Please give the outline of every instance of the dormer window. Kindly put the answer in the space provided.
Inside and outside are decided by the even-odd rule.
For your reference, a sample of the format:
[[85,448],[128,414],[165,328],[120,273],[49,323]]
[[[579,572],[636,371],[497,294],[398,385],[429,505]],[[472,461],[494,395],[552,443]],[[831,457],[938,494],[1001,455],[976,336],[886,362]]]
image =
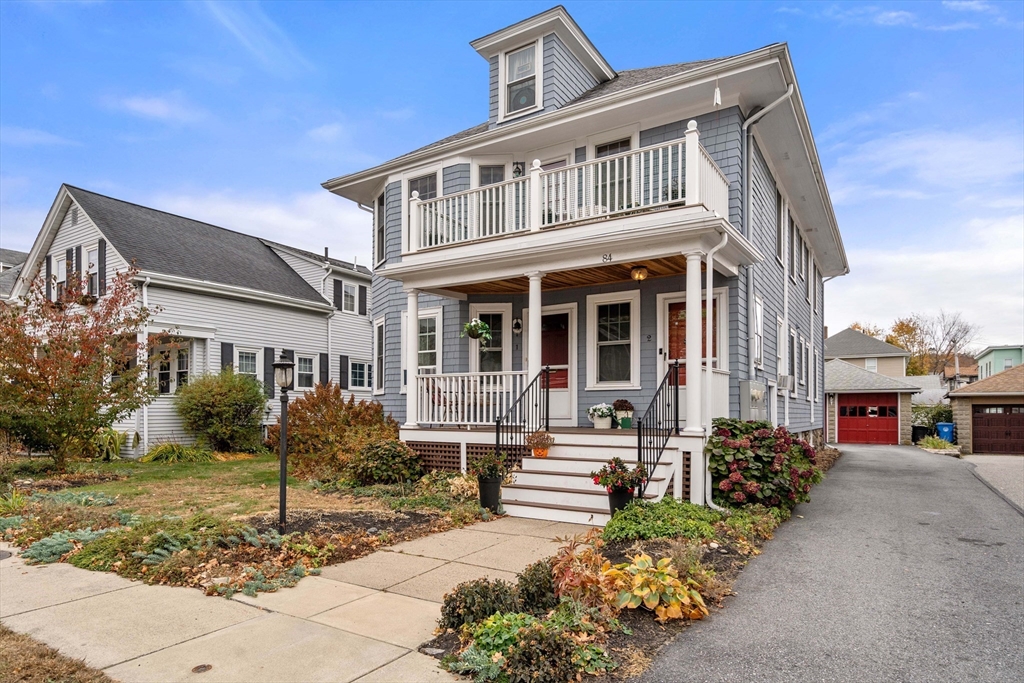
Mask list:
[[506,113],[510,114],[536,107],[536,45],[531,45],[507,54],[506,83]]

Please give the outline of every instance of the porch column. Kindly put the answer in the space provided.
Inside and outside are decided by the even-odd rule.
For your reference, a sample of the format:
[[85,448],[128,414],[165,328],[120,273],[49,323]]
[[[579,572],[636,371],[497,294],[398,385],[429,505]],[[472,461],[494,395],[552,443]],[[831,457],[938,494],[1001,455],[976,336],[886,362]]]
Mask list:
[[529,297],[528,304],[529,310],[528,329],[528,355],[527,382],[531,381],[540,373],[542,366],[542,306],[541,285],[544,274],[540,272],[534,271],[526,274],[529,279]]
[[405,346],[407,382],[406,393],[406,427],[418,427],[418,385],[417,381],[418,371],[418,302],[419,290],[410,288],[407,292],[407,317]]
[[[701,415],[702,401],[702,336],[701,331],[702,325],[701,252],[686,253],[686,316],[685,327],[686,349],[686,424],[684,435],[704,437]],[[691,453],[690,502],[697,504],[704,504],[704,477],[703,450]]]

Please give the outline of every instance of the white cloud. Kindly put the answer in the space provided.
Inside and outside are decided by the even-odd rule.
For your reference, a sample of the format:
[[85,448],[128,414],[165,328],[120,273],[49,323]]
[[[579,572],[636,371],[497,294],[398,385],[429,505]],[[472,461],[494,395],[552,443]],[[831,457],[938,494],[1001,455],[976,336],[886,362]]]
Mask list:
[[332,123],[323,125],[308,131],[306,135],[314,141],[323,142],[335,142],[344,136],[348,137],[344,127],[339,123]]
[[916,19],[915,15],[906,11],[882,11],[873,16],[874,23],[887,26],[906,25],[911,25],[915,23]]
[[193,194],[189,193],[159,194],[144,202],[148,206],[321,254],[326,245],[332,257],[350,261],[356,257],[359,264],[369,266],[371,259],[372,221],[369,214],[351,202],[322,190],[314,192],[275,197],[260,192],[242,193],[229,191]]
[[389,120],[398,121],[403,121],[412,118],[415,114],[415,110],[410,107],[406,107],[396,110],[382,111],[380,114],[381,117]]
[[834,280],[826,285],[826,322],[831,329],[839,330],[858,320],[887,325],[897,318],[911,313],[934,314],[940,310],[961,311],[969,321],[982,326],[979,344],[1022,343],[1024,335],[1024,213],[1003,218],[970,220],[960,227],[960,239],[953,241],[915,241],[896,248],[871,248],[850,250],[851,274]]
[[902,27],[933,31],[944,31],[961,30],[978,28],[977,25],[967,22],[960,22],[952,24],[935,24],[921,19],[917,14],[904,10],[892,10],[884,9],[875,5],[861,5],[831,5],[819,12],[812,12],[811,16],[846,24],[872,24],[885,27]]
[[164,96],[132,96],[108,101],[111,106],[137,116],[169,123],[184,124],[195,123],[207,117],[207,112],[189,103],[181,93],[172,93]]
[[13,126],[1,126],[0,131],[0,144],[12,146],[30,147],[41,146],[58,146],[79,144],[70,140],[48,132],[36,129]]
[[211,16],[237,40],[267,71],[276,75],[285,76],[300,71],[313,71],[314,67],[295,46],[284,31],[273,22],[256,2],[244,3],[215,2],[208,0],[203,5]]
[[983,12],[994,13],[999,11],[991,4],[982,0],[946,0],[941,4],[948,9],[955,11]]

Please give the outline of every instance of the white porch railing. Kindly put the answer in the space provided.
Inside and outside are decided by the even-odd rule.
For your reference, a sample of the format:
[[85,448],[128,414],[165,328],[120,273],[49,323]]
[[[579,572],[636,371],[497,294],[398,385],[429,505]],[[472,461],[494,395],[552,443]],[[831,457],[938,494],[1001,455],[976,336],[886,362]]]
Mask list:
[[700,170],[699,174],[700,190],[700,197],[703,204],[709,209],[728,219],[729,215],[729,184],[723,172],[711,158],[701,145],[700,150]]
[[[729,382],[730,374],[728,370],[712,369],[711,382],[707,385],[707,368],[702,368],[702,387],[711,391],[711,412],[710,419],[729,416]],[[687,387],[683,384],[679,389],[680,422],[684,423],[686,419],[686,397]],[[686,367],[682,363],[680,367]]]
[[420,248],[429,248],[501,235],[527,229],[529,213],[529,176],[458,193],[419,203],[418,209],[419,227],[417,231]]
[[417,377],[418,399],[417,403],[418,423],[442,425],[482,425],[493,426],[498,418],[506,412],[511,404],[523,391],[526,385],[526,372],[497,372],[493,373],[453,373],[433,375],[421,375]]

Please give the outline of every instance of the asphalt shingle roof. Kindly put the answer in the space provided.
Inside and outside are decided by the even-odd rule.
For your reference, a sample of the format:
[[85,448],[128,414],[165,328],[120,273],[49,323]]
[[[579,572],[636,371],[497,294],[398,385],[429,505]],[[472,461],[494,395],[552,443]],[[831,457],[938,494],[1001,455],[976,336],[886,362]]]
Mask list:
[[15,250],[0,248],[0,263],[7,265],[14,265],[23,264],[27,259],[28,253]]
[[325,304],[325,299],[266,244],[258,238],[198,221],[116,199],[71,186],[66,186],[69,192],[116,250],[126,259],[141,269],[151,272],[241,287]]
[[863,369],[839,359],[835,359],[825,363],[825,393],[883,392],[915,393],[922,390],[918,387],[913,385],[904,380],[893,378]]
[[9,296],[22,269],[23,264],[19,264],[0,273],[0,299],[5,299]]
[[824,343],[826,360],[836,358],[859,357],[910,356],[909,352],[899,347],[874,338],[851,328],[846,329],[827,338]]
[[1003,393],[1013,395],[1024,395],[1024,363],[986,378],[949,392],[950,397],[970,396],[974,394]]
[[[312,260],[322,263],[324,259],[323,255],[265,239],[261,239],[265,244],[300,255]],[[365,267],[330,257],[326,259],[334,266],[343,269],[352,270],[367,276],[372,276],[372,271]]]

